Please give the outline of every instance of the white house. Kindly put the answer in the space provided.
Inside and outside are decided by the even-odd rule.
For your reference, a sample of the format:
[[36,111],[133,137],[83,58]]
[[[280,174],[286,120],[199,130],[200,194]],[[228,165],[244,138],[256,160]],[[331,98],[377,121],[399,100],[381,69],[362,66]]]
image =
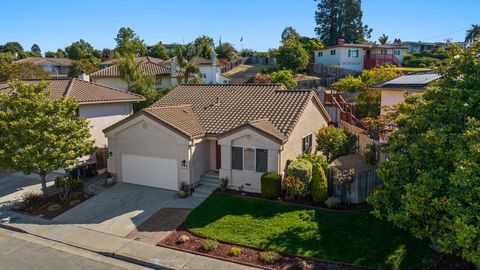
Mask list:
[[214,51],[210,60],[205,58],[199,57],[198,56],[193,58],[192,61],[200,70],[201,74],[201,80],[206,84],[226,84],[230,83],[231,79],[227,76],[221,73],[221,66],[217,62],[217,56]]
[[150,107],[123,120],[104,130],[109,142],[108,171],[116,176],[119,181],[174,190],[178,190],[182,182],[199,187],[206,186],[203,176],[207,173],[217,177],[214,187],[218,187],[218,178],[229,178],[229,187],[254,192],[260,192],[260,177],[266,172],[283,173],[289,160],[295,159],[298,155],[312,151],[315,147],[315,134],[330,121],[330,117],[313,90],[288,90],[278,85],[258,84],[215,84],[213,85],[182,85],[178,86]]
[[341,68],[360,71],[364,69],[368,69],[387,64],[400,66],[405,52],[405,48],[399,45],[380,45],[358,44],[350,44],[344,43],[344,39],[340,39],[338,45],[329,46],[319,50],[314,50],[314,64],[318,64],[330,66],[336,66]]

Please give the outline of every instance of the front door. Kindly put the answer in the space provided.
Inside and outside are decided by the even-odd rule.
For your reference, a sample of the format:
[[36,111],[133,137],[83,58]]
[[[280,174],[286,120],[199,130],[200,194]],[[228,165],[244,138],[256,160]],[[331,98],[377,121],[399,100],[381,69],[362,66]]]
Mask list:
[[221,167],[221,147],[218,143],[218,141],[216,141],[216,168],[218,171]]

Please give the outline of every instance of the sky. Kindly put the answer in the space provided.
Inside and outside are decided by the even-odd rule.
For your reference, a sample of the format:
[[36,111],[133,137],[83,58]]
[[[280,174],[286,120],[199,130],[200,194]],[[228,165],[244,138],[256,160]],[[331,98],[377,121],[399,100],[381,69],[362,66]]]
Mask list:
[[[84,39],[98,49],[115,47],[114,39],[120,27],[131,27],[147,44],[164,43],[186,43],[194,40],[197,36],[205,34],[217,41],[233,43],[237,49],[247,48],[262,51],[278,47],[281,33],[286,26],[293,26],[301,35],[315,37],[315,24],[314,15],[318,2],[311,0],[173,0],[103,0],[63,1],[57,0],[1,0],[2,15],[0,19],[0,44],[10,41],[19,41],[27,51],[36,42],[44,52],[63,48],[80,39]],[[403,41],[445,41],[448,37],[454,41],[463,41],[466,29],[472,24],[480,24],[480,0],[362,0],[363,22],[373,28],[371,40],[377,40],[384,32],[390,39],[399,38]]]

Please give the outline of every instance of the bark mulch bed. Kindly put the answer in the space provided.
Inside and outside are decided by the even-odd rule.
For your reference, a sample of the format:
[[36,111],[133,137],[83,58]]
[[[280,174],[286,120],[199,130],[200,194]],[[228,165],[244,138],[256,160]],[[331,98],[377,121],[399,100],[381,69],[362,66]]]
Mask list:
[[333,208],[329,208],[324,204],[315,204],[310,200],[306,199],[302,199],[286,200],[284,198],[280,198],[276,200],[273,200],[265,198],[259,193],[244,192],[238,190],[228,189],[223,192],[217,191],[217,193],[221,193],[238,196],[254,198],[273,201],[282,203],[291,204],[312,208],[324,210],[329,211],[368,211],[372,209],[371,205],[365,202],[364,203],[350,204],[342,204],[337,207]]
[[[67,211],[92,197],[93,196],[89,194],[81,191],[77,191],[72,193],[71,199],[66,201],[62,201],[59,194],[54,194],[46,199],[42,199],[34,205],[29,207],[25,207],[22,201],[22,205],[17,209],[12,209],[15,211],[20,213],[39,217],[48,219],[52,219]],[[55,204],[59,206],[59,208],[54,206]]]
[[[373,270],[374,268],[363,266],[359,266],[336,262],[319,260],[317,259],[304,257],[286,253],[280,253],[281,257],[275,264],[265,264],[260,258],[260,252],[265,250],[219,241],[218,249],[208,252],[204,251],[202,247],[202,243],[206,238],[198,236],[192,233],[183,224],[177,229],[156,245],[160,246],[201,255],[231,262],[265,269],[286,270],[294,270],[298,269],[304,270],[325,269],[348,270]],[[241,248],[241,253],[237,256],[233,256],[229,255],[231,247],[237,247]],[[177,239],[184,235],[188,236],[189,240],[183,243],[177,243]]]

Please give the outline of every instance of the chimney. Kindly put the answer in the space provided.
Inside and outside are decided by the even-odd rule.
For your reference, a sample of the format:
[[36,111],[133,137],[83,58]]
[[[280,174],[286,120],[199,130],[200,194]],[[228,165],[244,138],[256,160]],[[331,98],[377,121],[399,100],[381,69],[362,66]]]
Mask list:
[[345,39],[343,38],[339,38],[338,41],[338,45],[341,45],[345,44]]
[[78,77],[78,79],[85,81],[90,81],[90,79],[89,75],[87,75],[83,70],[82,72]]
[[215,51],[212,52],[212,57],[211,61],[213,66],[216,66],[217,64],[217,55]]
[[176,59],[174,59],[170,62],[171,76],[171,77],[176,78],[177,76],[177,66]]

